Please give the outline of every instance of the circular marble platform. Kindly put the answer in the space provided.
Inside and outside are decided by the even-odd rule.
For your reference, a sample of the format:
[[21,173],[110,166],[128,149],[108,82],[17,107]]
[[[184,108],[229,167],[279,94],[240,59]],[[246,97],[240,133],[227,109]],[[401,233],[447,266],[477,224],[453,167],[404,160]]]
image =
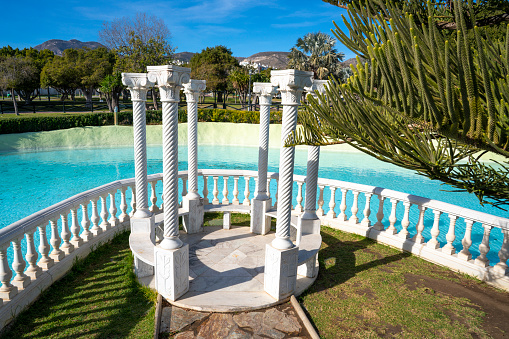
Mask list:
[[[190,284],[189,291],[172,304],[176,306],[200,311],[221,312],[231,312],[253,310],[268,307],[285,301],[287,299],[278,301],[264,291],[264,277],[265,245],[273,240],[276,235],[272,232],[264,236],[251,234],[247,226],[233,226],[228,230],[218,226],[208,226],[203,228],[203,232],[189,235],[185,233],[181,234],[181,239],[190,246]],[[313,283],[316,278],[298,276],[295,295],[299,295],[303,292]]]

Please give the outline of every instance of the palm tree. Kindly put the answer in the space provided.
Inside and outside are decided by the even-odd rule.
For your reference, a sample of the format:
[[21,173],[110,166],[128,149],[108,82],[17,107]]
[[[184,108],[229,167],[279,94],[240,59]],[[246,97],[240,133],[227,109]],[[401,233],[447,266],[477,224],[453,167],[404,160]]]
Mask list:
[[342,67],[341,63],[344,59],[345,55],[334,48],[336,40],[325,33],[318,32],[316,33],[307,33],[304,37],[297,40],[296,46],[292,48],[288,56],[289,60],[288,67],[300,70],[313,71],[316,79],[326,79],[331,75],[337,77],[340,75]]

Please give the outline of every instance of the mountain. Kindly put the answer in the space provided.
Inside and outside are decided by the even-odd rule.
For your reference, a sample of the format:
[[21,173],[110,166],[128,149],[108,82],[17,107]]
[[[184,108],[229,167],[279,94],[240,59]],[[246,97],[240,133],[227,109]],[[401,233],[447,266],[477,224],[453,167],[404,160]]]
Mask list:
[[189,52],[181,52],[179,53],[175,53],[173,57],[176,60],[178,60],[182,62],[183,63],[189,63],[193,55],[197,53]]
[[34,49],[41,50],[47,49],[51,50],[55,54],[61,56],[63,51],[66,49],[73,48],[77,49],[85,47],[92,49],[95,49],[101,47],[106,47],[98,42],[89,41],[91,42],[82,42],[78,40],[74,39],[68,41],[56,39],[52,39],[45,42],[34,47]]
[[272,52],[262,52],[254,54],[248,57],[243,60],[244,62],[257,63],[261,65],[279,69],[286,69],[288,62],[288,56],[289,52],[276,52],[270,51]]

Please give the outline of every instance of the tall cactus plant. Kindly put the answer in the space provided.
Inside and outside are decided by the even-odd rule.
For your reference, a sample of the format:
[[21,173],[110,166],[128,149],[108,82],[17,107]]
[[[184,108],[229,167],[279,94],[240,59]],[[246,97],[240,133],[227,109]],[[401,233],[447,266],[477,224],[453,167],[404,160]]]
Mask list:
[[[427,2],[427,17],[413,15],[388,2],[361,0],[348,6],[349,20],[343,19],[348,31],[344,32],[336,24],[335,35],[346,46],[368,62],[352,67],[353,74],[345,85],[332,80],[324,95],[316,99],[310,98],[307,112],[300,117],[304,128],[294,134],[288,143],[322,145],[345,142],[381,160],[414,170],[423,175],[476,194],[481,203],[488,203],[503,208],[509,203],[509,25],[505,39],[492,40],[481,28],[475,27],[475,14],[469,2],[453,0],[452,5],[456,30],[452,32],[438,29],[436,9],[431,3]],[[494,166],[478,161],[477,152],[489,151],[502,156],[503,161]]]

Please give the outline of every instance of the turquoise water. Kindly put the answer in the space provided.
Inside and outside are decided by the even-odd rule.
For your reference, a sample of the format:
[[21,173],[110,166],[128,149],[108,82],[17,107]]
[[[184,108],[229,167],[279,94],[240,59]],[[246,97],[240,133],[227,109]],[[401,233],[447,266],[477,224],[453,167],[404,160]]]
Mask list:
[[[78,193],[118,179],[134,177],[133,151],[132,147],[95,148],[52,150],[32,152],[8,152],[0,153],[0,216],[0,228]],[[327,178],[383,187],[430,198],[500,216],[507,217],[508,213],[492,207],[481,207],[475,196],[465,193],[443,192],[447,187],[411,172],[376,160],[357,152],[329,152],[325,150],[321,153],[319,177]],[[258,155],[258,147],[218,146],[199,146],[199,168],[238,169],[256,170]],[[148,147],[148,174],[162,172],[162,150],[160,146]],[[307,153],[305,149],[296,150],[295,173],[305,175]],[[482,238],[481,225],[475,224],[472,238],[474,242],[471,251],[474,257],[478,254],[477,247]],[[279,149],[269,149],[269,171],[277,171],[279,154]],[[179,145],[179,170],[187,169],[187,147]],[[427,211],[425,220],[426,228],[425,237],[430,239],[429,230],[433,221],[432,211]],[[455,245],[459,247],[463,234],[463,223],[460,219],[457,223],[456,240]],[[444,244],[448,217],[444,214],[441,219],[441,240]],[[502,239],[501,231],[494,229],[491,236],[492,244],[500,244]],[[492,264],[498,262],[497,246],[492,246],[489,256]],[[377,198],[372,198],[371,220],[376,223]],[[411,228],[417,222],[418,212],[415,205],[411,209]],[[362,211],[364,207],[364,196],[360,194],[358,218],[362,219]],[[324,193],[325,200],[324,209],[328,210],[330,193],[327,188]],[[386,221],[390,213],[390,205],[386,200],[384,207]],[[339,189],[336,193],[336,212],[339,213],[340,195]],[[240,179],[239,199],[243,200],[244,184]],[[352,196],[350,192],[347,198],[349,205],[346,215],[350,215]],[[253,197],[254,180],[251,180],[251,197]],[[230,199],[234,180],[230,180]],[[156,190],[161,193],[162,187],[159,183]],[[222,192],[222,179],[218,188]],[[210,179],[209,186],[210,193],[212,188]],[[401,202],[397,208],[403,209]]]

